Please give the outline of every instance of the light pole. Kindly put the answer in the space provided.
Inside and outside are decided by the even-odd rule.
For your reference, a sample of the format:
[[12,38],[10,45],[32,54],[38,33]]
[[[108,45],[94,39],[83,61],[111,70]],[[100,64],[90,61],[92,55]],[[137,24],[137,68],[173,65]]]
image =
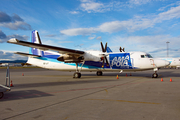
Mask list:
[[167,57],[169,57],[168,48],[168,43],[171,43],[167,41],[166,44],[167,42]]

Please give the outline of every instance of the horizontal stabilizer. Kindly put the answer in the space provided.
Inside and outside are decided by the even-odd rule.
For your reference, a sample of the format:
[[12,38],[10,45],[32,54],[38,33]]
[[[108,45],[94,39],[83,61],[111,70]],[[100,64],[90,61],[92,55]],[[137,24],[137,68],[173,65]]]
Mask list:
[[32,56],[33,57],[41,57],[41,56],[29,54],[27,53],[15,52],[15,54],[17,54],[28,57]]

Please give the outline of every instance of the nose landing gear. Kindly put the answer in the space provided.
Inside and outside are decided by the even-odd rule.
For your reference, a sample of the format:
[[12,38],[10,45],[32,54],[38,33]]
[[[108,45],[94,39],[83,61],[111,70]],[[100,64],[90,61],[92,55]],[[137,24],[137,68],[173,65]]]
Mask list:
[[158,68],[154,68],[154,72],[156,73],[152,74],[152,78],[157,78],[158,77],[157,70],[158,72]]
[[156,73],[152,74],[152,78],[157,78],[158,76],[159,75],[155,72]]

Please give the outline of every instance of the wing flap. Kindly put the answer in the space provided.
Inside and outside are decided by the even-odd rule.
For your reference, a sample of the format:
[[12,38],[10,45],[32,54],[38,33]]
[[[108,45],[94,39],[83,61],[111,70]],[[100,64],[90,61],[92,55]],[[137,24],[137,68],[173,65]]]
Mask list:
[[9,43],[21,45],[25,46],[39,49],[44,51],[48,50],[52,50],[57,51],[62,54],[77,54],[81,55],[84,54],[84,51],[82,51],[70,49],[59,47],[47,45],[40,44],[34,43],[23,41],[13,38],[7,41]]

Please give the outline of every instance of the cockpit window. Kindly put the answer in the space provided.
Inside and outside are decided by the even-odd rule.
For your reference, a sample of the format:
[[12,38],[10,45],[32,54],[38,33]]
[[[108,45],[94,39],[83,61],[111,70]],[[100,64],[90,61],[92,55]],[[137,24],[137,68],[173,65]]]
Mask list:
[[153,58],[150,54],[146,54],[145,57],[148,58]]
[[154,58],[149,54],[144,54],[146,55],[141,55],[141,58]]

